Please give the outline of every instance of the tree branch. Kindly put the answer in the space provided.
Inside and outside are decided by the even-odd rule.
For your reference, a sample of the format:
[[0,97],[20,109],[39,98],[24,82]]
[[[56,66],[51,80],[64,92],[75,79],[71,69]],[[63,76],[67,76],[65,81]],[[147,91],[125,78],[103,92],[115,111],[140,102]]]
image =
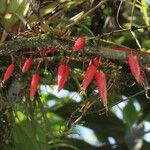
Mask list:
[[[47,34],[42,34],[34,37],[26,38],[21,38],[10,41],[0,44],[0,56],[7,56],[11,54],[13,54],[20,50],[21,51],[25,51],[33,49],[43,49],[43,50],[49,47],[59,47],[57,48],[62,49],[66,52],[71,53],[73,44],[74,42],[70,40],[63,40],[50,35],[50,33],[45,33]],[[111,44],[109,44],[101,40],[100,40],[98,41],[97,42],[97,46],[95,47],[88,42],[87,43],[83,51],[88,56],[99,56],[115,60],[124,61],[127,59],[127,55],[132,52],[134,54],[139,56],[142,63],[148,67],[150,67],[150,53],[140,51],[136,50],[132,50],[127,48],[119,48],[115,45]],[[101,45],[106,45],[104,46]]]

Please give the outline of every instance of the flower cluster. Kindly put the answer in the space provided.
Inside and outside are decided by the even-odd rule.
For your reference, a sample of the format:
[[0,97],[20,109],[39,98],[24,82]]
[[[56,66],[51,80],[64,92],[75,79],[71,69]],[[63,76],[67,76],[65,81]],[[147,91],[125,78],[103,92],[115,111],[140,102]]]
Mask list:
[[[106,108],[107,110],[108,95],[107,78],[105,73],[100,69],[101,63],[101,61],[99,57],[95,57],[90,60],[89,64],[85,73],[85,75],[81,85],[81,91],[85,91],[88,87],[94,78],[95,79],[97,86],[99,95],[101,100]],[[141,68],[140,66],[138,57],[131,54],[127,56],[130,69],[132,74],[136,80],[140,85],[144,85],[144,73]],[[57,78],[58,92],[61,91],[67,81],[69,75],[71,70],[70,66],[68,65],[69,59],[68,61],[64,61],[60,63],[58,67]],[[22,71],[23,73],[27,73],[31,67],[33,60],[33,56],[37,54],[42,54],[46,55],[49,53],[58,51],[58,48],[50,48],[43,51],[35,51],[25,52],[18,57],[20,57],[23,55],[28,54],[31,56],[30,57],[26,59],[22,67]],[[40,59],[38,63],[37,67],[34,74],[32,76],[30,87],[30,99],[33,100],[39,85],[40,79],[38,71],[44,59]],[[86,43],[85,39],[81,37],[79,37],[75,42],[72,48],[72,52],[75,53],[84,48],[84,47]],[[12,62],[9,66],[4,74],[3,79],[4,82],[8,80],[11,76],[13,72],[16,65],[16,63]]]
[[[31,56],[30,57],[26,59],[22,67],[22,71],[23,73],[27,73],[30,69],[32,64],[34,55],[41,54],[47,55],[49,53],[53,52],[57,52],[58,50],[58,48],[49,48],[44,51],[40,50],[38,51],[34,51],[24,52],[20,55],[17,57],[19,58],[27,54]],[[70,66],[69,68],[68,63],[64,62],[64,63],[59,64],[58,68],[57,79],[58,88],[58,92],[61,91],[67,81],[68,76],[70,72]],[[38,88],[40,80],[40,77],[38,71],[43,61],[43,59],[41,59],[38,64],[34,74],[32,76],[30,87],[30,99],[33,100],[36,92]],[[8,67],[4,74],[3,78],[3,82],[6,82],[11,76],[12,75],[16,65],[16,63],[14,60]],[[83,48],[85,45],[85,39],[81,37],[79,37],[74,44],[72,49],[74,53],[75,52],[76,52]]]

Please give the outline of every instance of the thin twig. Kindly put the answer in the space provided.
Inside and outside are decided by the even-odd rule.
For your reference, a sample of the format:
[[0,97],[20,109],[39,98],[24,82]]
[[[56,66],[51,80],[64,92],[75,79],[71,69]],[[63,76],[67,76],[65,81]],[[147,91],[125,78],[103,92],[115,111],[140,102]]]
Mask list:
[[137,0],[134,0],[131,12],[131,20],[130,24],[131,22],[131,28],[133,24],[133,15],[135,7],[136,1]]
[[137,38],[135,33],[132,29],[133,23],[133,15],[135,7],[136,1],[137,0],[134,0],[131,12],[131,16],[130,29],[131,34],[135,40],[139,48],[141,48],[141,46],[138,39]]
[[122,30],[122,27],[119,22],[119,16],[120,10],[124,0],[121,0],[121,1],[118,8],[117,12],[116,19],[118,25]]
[[[114,33],[118,33],[130,31],[131,29],[117,29],[119,30],[110,31],[112,32],[105,33],[100,36],[97,36],[101,38],[105,36],[108,36]],[[150,27],[150,26],[143,26],[135,27],[137,26],[133,26],[132,25],[132,30],[136,31],[134,30],[142,29],[146,29]]]
[[[129,100],[135,97],[135,96],[139,96],[138,95],[143,93],[146,91],[144,90],[141,91],[136,93],[130,96],[125,99],[122,99],[110,106],[108,105],[109,110],[110,109],[115,106],[121,103]],[[100,115],[106,114],[106,111],[105,110],[107,109],[103,108],[102,109],[92,112],[85,113],[84,116],[87,115],[96,114],[100,113]],[[76,118],[80,116],[75,116],[72,118]],[[150,88],[148,89],[146,90],[150,90]]]
[[85,13],[79,18],[78,19],[77,21],[72,23],[67,26],[66,27],[66,28],[70,28],[71,27],[77,23],[81,20],[85,18],[87,16],[93,12],[101,6],[109,0],[102,0],[102,1],[97,4],[99,5],[97,5]]

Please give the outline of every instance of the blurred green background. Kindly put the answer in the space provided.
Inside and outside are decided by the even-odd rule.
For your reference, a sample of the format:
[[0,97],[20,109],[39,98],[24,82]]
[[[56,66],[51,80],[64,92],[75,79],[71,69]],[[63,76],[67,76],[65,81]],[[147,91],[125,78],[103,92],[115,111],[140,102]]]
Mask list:
[[[58,56],[52,55],[50,59],[44,64],[40,70],[40,86],[33,102],[29,101],[29,92],[31,76],[34,72],[37,63],[36,58],[30,72],[26,74],[21,74],[20,68],[26,58],[21,59],[15,72],[11,79],[5,87],[4,92],[6,102],[11,104],[10,108],[1,109],[0,134],[0,148],[3,150],[50,150],[48,149],[57,150],[107,150],[111,149],[120,150],[149,150],[150,144],[150,102],[146,98],[144,92],[141,92],[144,88],[139,86],[131,75],[128,65],[122,62],[102,58],[102,70],[106,72],[108,76],[109,96],[109,110],[107,114],[103,108],[103,104],[100,102],[95,81],[92,82],[85,95],[80,95],[80,85],[84,76],[83,71],[87,69],[88,62],[91,58],[82,53],[77,55],[79,62],[73,61],[70,63],[71,71],[68,82],[63,89],[58,95],[56,81],[57,71],[57,67],[64,54],[62,53]],[[19,38],[26,37],[26,32],[32,31],[34,33],[30,37],[50,31],[58,38],[74,41],[78,36],[82,36],[86,38],[88,43],[96,48],[95,36],[107,41],[108,42],[100,44],[105,47],[109,41],[110,43],[144,51],[150,51],[150,28],[146,26],[150,26],[150,1],[144,0],[128,0],[124,1],[116,0],[110,0],[99,6],[100,0],[8,0],[0,0],[0,42],[3,43],[12,40],[16,35]],[[2,77],[4,71],[11,62],[11,57],[1,56],[0,61],[0,77]],[[145,26],[138,30],[114,33],[112,31],[119,29],[130,29],[134,27],[140,27]],[[149,82],[150,74],[146,73],[148,82]],[[96,6],[100,7],[90,13]],[[109,32],[113,33],[109,35],[103,35]],[[57,59],[56,62],[52,59]],[[88,12],[88,15],[84,15]]]

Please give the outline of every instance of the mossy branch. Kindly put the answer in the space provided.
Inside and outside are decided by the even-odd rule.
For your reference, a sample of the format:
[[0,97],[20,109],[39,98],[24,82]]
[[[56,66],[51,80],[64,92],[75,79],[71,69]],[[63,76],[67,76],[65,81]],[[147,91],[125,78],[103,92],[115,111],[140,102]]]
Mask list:
[[[50,47],[57,47],[60,49],[62,49],[70,53],[72,50],[72,46],[74,42],[75,41],[67,40],[63,40],[54,36],[53,36],[49,33],[45,33],[47,34],[40,34],[40,35],[28,38],[20,38],[13,40],[0,44],[0,56],[5,56],[13,54],[20,50],[21,51],[25,51],[33,49],[44,49]],[[93,46],[90,42],[87,42],[87,43],[83,51],[84,51],[87,56],[99,56],[114,60],[125,61],[127,58],[127,56],[131,51],[127,50],[115,50],[111,48],[116,46],[115,45],[105,44],[101,40],[97,41],[97,46]],[[138,55],[142,61],[140,62],[144,63],[148,67],[150,67],[150,55],[149,53],[145,53],[138,51],[132,51],[135,55]]]

